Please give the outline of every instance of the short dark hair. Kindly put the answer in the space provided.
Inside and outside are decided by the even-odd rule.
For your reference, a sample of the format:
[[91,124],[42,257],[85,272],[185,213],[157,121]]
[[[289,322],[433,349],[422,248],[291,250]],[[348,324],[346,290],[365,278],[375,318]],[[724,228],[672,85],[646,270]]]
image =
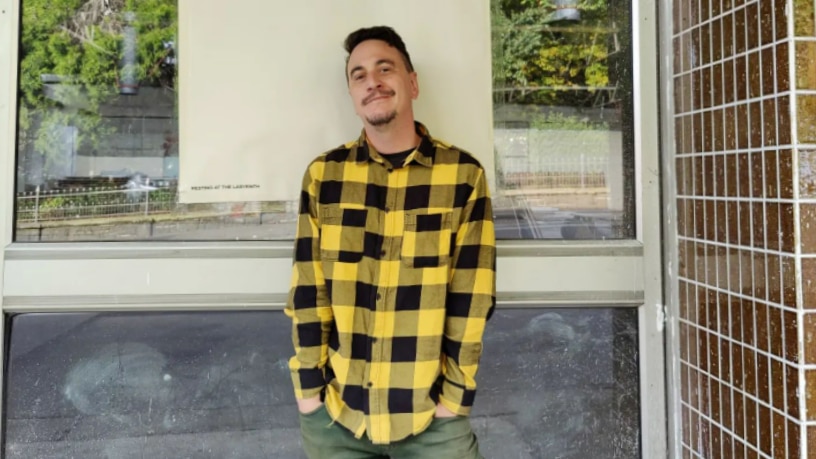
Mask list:
[[359,29],[349,34],[345,40],[344,44],[344,48],[348,54],[346,58],[347,64],[351,53],[360,43],[369,40],[380,40],[397,49],[401,54],[408,71],[413,73],[414,69],[409,54],[402,39],[393,28],[386,26],[376,26],[372,27]]

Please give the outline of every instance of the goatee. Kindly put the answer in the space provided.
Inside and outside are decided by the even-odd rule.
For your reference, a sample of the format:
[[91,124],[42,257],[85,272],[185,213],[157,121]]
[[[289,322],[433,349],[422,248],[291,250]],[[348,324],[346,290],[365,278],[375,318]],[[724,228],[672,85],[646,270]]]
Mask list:
[[396,111],[393,111],[385,114],[377,115],[371,117],[367,117],[366,120],[370,125],[377,127],[387,125],[395,119],[397,114]]

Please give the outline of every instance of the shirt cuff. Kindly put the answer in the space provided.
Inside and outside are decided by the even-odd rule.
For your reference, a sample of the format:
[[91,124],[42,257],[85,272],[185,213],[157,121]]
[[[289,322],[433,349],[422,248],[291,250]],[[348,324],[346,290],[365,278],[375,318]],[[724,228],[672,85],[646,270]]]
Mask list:
[[476,391],[467,389],[444,378],[442,385],[441,392],[439,395],[439,403],[454,413],[460,416],[469,416],[475,397]]
[[292,372],[292,379],[295,392],[295,397],[299,399],[307,399],[321,394],[324,389],[326,384],[323,369],[299,369]]

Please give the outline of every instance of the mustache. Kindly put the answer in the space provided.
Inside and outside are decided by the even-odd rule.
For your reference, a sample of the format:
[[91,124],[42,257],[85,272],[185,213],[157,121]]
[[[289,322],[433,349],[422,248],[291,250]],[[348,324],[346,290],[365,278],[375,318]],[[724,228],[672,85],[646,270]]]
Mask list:
[[382,96],[394,96],[396,91],[390,90],[380,90],[372,93],[363,99],[362,105],[366,105],[372,101],[375,98]]

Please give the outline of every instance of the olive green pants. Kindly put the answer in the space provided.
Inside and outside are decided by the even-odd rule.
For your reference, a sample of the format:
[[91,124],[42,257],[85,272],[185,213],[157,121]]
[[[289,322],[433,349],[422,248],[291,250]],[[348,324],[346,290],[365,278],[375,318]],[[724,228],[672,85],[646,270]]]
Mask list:
[[348,430],[333,422],[324,405],[309,414],[300,414],[301,431],[305,452],[310,459],[425,459],[429,458],[440,459],[483,459],[478,449],[477,441],[467,417],[435,418],[427,429],[421,433],[401,441],[386,445],[375,445],[366,437],[357,440]]

